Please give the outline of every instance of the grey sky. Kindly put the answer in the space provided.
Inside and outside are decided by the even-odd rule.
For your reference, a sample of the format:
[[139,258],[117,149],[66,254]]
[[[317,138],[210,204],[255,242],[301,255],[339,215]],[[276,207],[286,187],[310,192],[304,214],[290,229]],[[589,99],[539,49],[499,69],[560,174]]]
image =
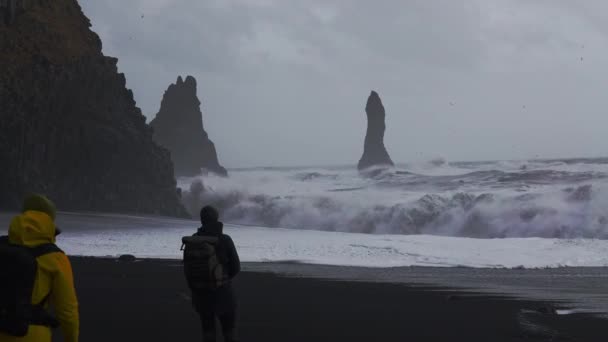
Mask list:
[[441,157],[451,160],[508,159],[543,157],[608,156],[608,1],[535,0],[129,0],[121,1],[79,0],[104,44],[104,53],[119,58],[119,66],[148,120],[157,113],[163,92],[180,74],[197,77],[205,127],[219,152],[221,162],[227,167],[281,165],[356,164],[361,155],[366,122],[364,107],[370,89],[378,90],[387,111],[386,147],[395,162],[421,161]]

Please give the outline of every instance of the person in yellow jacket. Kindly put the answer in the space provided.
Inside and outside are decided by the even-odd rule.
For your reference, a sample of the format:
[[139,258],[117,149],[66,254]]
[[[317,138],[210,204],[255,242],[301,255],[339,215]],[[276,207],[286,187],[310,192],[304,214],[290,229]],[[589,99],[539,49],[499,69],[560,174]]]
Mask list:
[[[61,326],[65,342],[77,342],[79,338],[79,318],[78,303],[75,290],[71,265],[66,255],[60,252],[54,252],[37,257],[38,268],[32,296],[32,304],[39,303],[49,295],[45,309],[53,307],[55,315]],[[34,247],[50,243],[55,243],[56,227],[54,222],[56,211],[55,206],[47,197],[40,195],[33,195],[26,198],[24,202],[22,213],[12,219],[9,230],[9,243],[23,245],[27,247]],[[0,342],[51,342],[52,331],[50,327],[30,324],[28,334],[24,337],[15,337],[0,333]]]

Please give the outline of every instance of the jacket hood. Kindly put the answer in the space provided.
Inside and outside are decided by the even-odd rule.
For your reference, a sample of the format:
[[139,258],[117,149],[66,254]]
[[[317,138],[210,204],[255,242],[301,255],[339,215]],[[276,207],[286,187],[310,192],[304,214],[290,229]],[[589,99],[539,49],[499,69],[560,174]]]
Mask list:
[[11,222],[9,230],[9,241],[10,243],[32,247],[47,243],[55,243],[55,236],[56,228],[52,218],[47,214],[40,211],[28,210],[21,214],[14,217]]
[[214,223],[209,223],[200,228],[199,228],[198,232],[207,235],[222,235],[223,233],[223,223],[221,222],[212,222]]

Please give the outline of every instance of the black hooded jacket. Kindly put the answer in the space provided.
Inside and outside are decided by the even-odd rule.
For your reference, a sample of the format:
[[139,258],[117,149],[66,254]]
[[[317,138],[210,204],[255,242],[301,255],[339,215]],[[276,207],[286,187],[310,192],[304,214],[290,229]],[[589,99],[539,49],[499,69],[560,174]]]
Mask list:
[[[219,288],[206,290],[201,289],[192,291],[192,301],[195,308],[200,314],[212,312],[216,314],[231,312],[235,311],[237,306],[237,299],[230,281]],[[194,236],[209,236],[218,237],[219,239],[216,251],[220,261],[225,268],[230,279],[234,278],[240,271],[240,260],[234,244],[231,238],[227,235],[223,233],[223,225],[220,221],[215,223],[207,224],[200,228]]]
[[217,247],[217,252],[219,260],[225,268],[230,279],[234,278],[241,270],[240,260],[233,241],[230,236],[223,234],[223,223],[219,222],[215,222],[205,225],[197,230],[196,236],[209,236],[218,237],[219,241]]

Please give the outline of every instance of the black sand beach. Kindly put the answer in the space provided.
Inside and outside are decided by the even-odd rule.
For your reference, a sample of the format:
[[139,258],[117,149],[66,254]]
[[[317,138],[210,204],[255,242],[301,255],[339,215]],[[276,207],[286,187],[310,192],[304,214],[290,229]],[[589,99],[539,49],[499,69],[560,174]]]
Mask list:
[[[237,279],[236,284],[240,301],[240,336],[242,341],[517,341],[605,341],[608,336],[608,322],[586,314],[559,315],[539,312],[550,304],[537,301],[522,300],[470,293],[424,286],[371,282],[285,277],[270,273],[245,271]],[[190,306],[189,297],[179,261],[157,260],[145,260],[132,263],[121,263],[110,259],[72,258],[81,308],[81,341],[200,341],[200,332],[197,317]],[[59,332],[54,341],[60,341]]]

